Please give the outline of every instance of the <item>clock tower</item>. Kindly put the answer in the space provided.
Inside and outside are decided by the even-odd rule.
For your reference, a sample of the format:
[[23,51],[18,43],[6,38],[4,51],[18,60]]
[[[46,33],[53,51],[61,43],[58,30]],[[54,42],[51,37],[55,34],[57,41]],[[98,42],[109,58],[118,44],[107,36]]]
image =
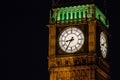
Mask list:
[[[48,61],[48,66],[49,76],[50,80],[111,80],[110,76],[110,72],[109,51],[109,24],[104,12],[101,10],[97,4],[97,1],[91,0],[52,0],[52,6],[50,11],[49,26],[48,24],[49,30],[49,42]],[[104,0],[103,0],[103,4],[104,2]]]

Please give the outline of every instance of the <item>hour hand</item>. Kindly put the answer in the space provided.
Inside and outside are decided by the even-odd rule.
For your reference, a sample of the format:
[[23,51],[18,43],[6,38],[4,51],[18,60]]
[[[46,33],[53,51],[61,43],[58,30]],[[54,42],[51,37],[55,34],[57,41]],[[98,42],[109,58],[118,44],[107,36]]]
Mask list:
[[66,49],[67,50],[71,42],[74,40],[73,37],[71,39],[66,41],[66,42],[70,41],[69,42]]
[[69,40],[66,40],[66,42],[70,41],[70,42],[74,40],[73,37]]
[[67,42],[71,40],[66,40],[66,42]]

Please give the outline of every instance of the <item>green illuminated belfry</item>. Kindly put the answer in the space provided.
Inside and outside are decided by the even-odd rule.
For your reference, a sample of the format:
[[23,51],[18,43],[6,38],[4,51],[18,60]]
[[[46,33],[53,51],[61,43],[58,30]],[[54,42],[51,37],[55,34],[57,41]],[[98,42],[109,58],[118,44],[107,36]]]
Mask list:
[[83,5],[72,6],[64,7],[57,8],[53,8],[51,11],[51,13],[50,17],[53,23],[62,24],[73,23],[75,23],[78,22],[76,23],[87,20],[96,19],[102,22],[105,27],[106,25],[107,29],[109,27],[108,22],[105,16],[98,7],[94,4],[83,4],[85,5],[81,4]]

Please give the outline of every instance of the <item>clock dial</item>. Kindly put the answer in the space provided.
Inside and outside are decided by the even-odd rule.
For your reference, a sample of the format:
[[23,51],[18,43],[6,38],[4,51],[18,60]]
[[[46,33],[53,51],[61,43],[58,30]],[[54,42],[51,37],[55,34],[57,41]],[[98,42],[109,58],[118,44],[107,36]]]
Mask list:
[[105,58],[107,54],[107,42],[105,34],[102,32],[101,31],[100,38],[100,48],[103,58]]
[[73,27],[72,28],[68,28],[64,31],[62,32],[59,38],[59,45],[63,51],[67,52],[68,53],[73,53],[79,50],[82,46],[84,42],[84,37],[83,33],[80,29]]

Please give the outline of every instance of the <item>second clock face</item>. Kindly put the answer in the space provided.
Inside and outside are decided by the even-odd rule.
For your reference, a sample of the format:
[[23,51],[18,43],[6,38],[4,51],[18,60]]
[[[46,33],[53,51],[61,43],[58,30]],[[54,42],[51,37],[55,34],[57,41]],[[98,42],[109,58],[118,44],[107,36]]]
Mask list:
[[105,34],[102,32],[101,31],[100,38],[100,47],[103,58],[105,58],[107,54],[107,40]]
[[84,43],[84,37],[83,33],[80,29],[73,27],[72,28],[68,28],[62,32],[59,38],[59,45],[63,51],[67,52],[68,53],[73,53],[77,51],[81,48]]

